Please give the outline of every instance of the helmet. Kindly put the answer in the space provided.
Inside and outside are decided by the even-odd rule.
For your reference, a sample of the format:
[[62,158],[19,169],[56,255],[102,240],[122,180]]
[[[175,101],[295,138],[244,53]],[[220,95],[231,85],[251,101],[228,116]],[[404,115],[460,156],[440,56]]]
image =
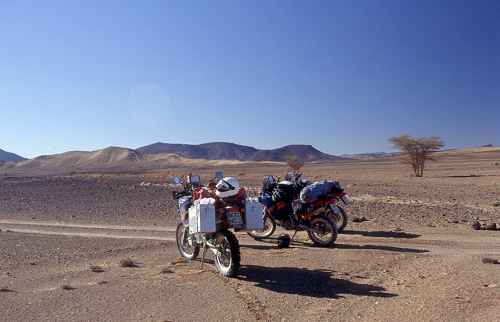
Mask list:
[[230,197],[237,195],[240,189],[240,185],[237,179],[233,177],[225,177],[218,182],[216,186],[216,196],[221,198],[225,198]]

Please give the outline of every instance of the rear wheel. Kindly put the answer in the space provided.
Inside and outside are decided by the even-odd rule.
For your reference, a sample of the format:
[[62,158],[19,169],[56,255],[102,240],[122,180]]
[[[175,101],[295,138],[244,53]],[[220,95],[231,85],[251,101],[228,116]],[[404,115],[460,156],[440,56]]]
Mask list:
[[255,239],[262,239],[270,237],[275,232],[276,228],[276,223],[273,219],[266,215],[265,217],[264,215],[264,229],[262,230],[255,230],[247,232],[247,234]]
[[332,209],[332,214],[331,219],[335,222],[337,230],[338,233],[342,233],[347,225],[348,223],[348,219],[347,214],[343,208],[339,206],[334,206],[338,208],[338,212],[334,212]]
[[183,223],[179,223],[176,230],[176,239],[178,250],[181,256],[188,260],[193,260],[198,256],[199,252],[199,247],[194,240],[193,236],[189,236],[189,227]]
[[327,247],[332,245],[335,243],[337,236],[337,231],[335,223],[328,217],[324,215],[319,215],[310,220],[310,227],[308,230],[309,239],[310,238],[316,246]]
[[239,271],[240,267],[240,248],[239,243],[237,239],[233,233],[227,230],[222,230],[216,234],[215,239],[215,264],[217,268],[221,275],[228,277],[233,277],[237,275]]

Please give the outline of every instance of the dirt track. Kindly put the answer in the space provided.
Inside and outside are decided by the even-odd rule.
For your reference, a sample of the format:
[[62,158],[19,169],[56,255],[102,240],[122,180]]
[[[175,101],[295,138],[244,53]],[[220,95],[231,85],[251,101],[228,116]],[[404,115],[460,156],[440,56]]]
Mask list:
[[[497,266],[480,262],[482,257],[500,257],[500,241],[495,232],[450,232],[430,228],[409,232],[351,231],[339,237],[337,246],[331,250],[313,247],[307,242],[297,242],[289,249],[276,249],[272,240],[266,243],[254,241],[243,234],[238,235],[243,251],[243,269],[238,279],[225,279],[217,276],[210,264],[201,271],[199,262],[188,263],[178,262],[174,243],[162,241],[173,238],[172,226],[160,231],[154,227],[118,227],[51,224],[5,221],[0,224],[2,243],[2,286],[8,286],[14,292],[3,292],[1,305],[4,321],[45,320],[140,321],[185,320],[292,320],[384,321],[388,320],[411,321],[418,315],[423,320],[472,321],[493,321],[498,319],[499,290],[500,272]],[[140,268],[120,268],[117,261],[130,256],[140,262]],[[104,267],[104,273],[91,273],[88,268],[91,263]],[[60,289],[64,282],[76,288],[69,291]],[[117,247],[114,238],[120,238],[119,243],[128,246]]]

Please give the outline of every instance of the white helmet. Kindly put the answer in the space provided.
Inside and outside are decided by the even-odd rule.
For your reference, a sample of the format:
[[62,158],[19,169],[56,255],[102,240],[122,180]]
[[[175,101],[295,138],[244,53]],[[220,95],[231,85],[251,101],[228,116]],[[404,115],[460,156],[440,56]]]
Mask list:
[[237,195],[240,189],[240,185],[238,181],[235,177],[225,177],[218,182],[216,186],[216,196],[220,198],[224,198],[231,197]]

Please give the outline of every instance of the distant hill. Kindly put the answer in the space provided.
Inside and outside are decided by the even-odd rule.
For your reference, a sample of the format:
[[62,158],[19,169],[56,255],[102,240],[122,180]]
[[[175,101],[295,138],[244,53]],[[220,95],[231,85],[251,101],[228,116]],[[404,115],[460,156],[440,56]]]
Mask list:
[[16,162],[24,160],[26,160],[26,159],[16,154],[2,150],[1,148],[0,150],[0,161],[5,161]]
[[276,149],[268,150],[260,150],[252,147],[222,142],[216,142],[196,145],[157,143],[140,148],[136,150],[122,147],[109,147],[101,150],[91,151],[73,151],[57,154],[40,156],[29,160],[23,159],[16,162],[0,161],[0,173],[21,174],[65,174],[73,172],[88,172],[111,171],[119,172],[148,170],[190,166],[194,167],[211,165],[216,166],[241,164],[251,162],[283,162],[290,156],[295,156],[307,162],[336,160],[341,158],[326,154],[309,145],[291,145]]
[[177,167],[219,166],[228,165],[243,164],[245,161],[225,160],[213,160],[186,158],[175,154],[164,153],[150,154],[145,155],[138,151],[126,148],[118,147],[109,147],[101,150],[91,151],[72,151],[59,154],[40,156],[33,159],[21,161],[16,163],[0,161],[0,174],[43,175],[65,174],[73,172],[96,172],[109,171],[113,172],[144,171]]
[[361,160],[369,160],[396,156],[400,153],[394,152],[396,153],[382,152],[371,152],[373,153],[368,153],[348,154],[342,154],[341,157],[345,158]]
[[109,169],[126,168],[135,163],[140,162],[143,158],[141,154],[134,150],[125,148],[115,147],[110,147],[101,150],[93,151],[72,151],[59,154],[40,156],[32,159],[21,161],[10,167],[11,170],[41,170],[42,172],[57,173],[65,173],[73,171],[90,170],[100,170]]
[[138,148],[137,151],[146,154],[170,153],[193,159],[222,160],[257,161],[285,161],[288,156],[295,156],[307,162],[316,161],[336,160],[342,158],[324,153],[309,145],[289,145],[277,149],[265,150],[260,150],[253,147],[224,142],[215,142],[196,145],[180,144],[172,144],[159,142],[150,145]]

